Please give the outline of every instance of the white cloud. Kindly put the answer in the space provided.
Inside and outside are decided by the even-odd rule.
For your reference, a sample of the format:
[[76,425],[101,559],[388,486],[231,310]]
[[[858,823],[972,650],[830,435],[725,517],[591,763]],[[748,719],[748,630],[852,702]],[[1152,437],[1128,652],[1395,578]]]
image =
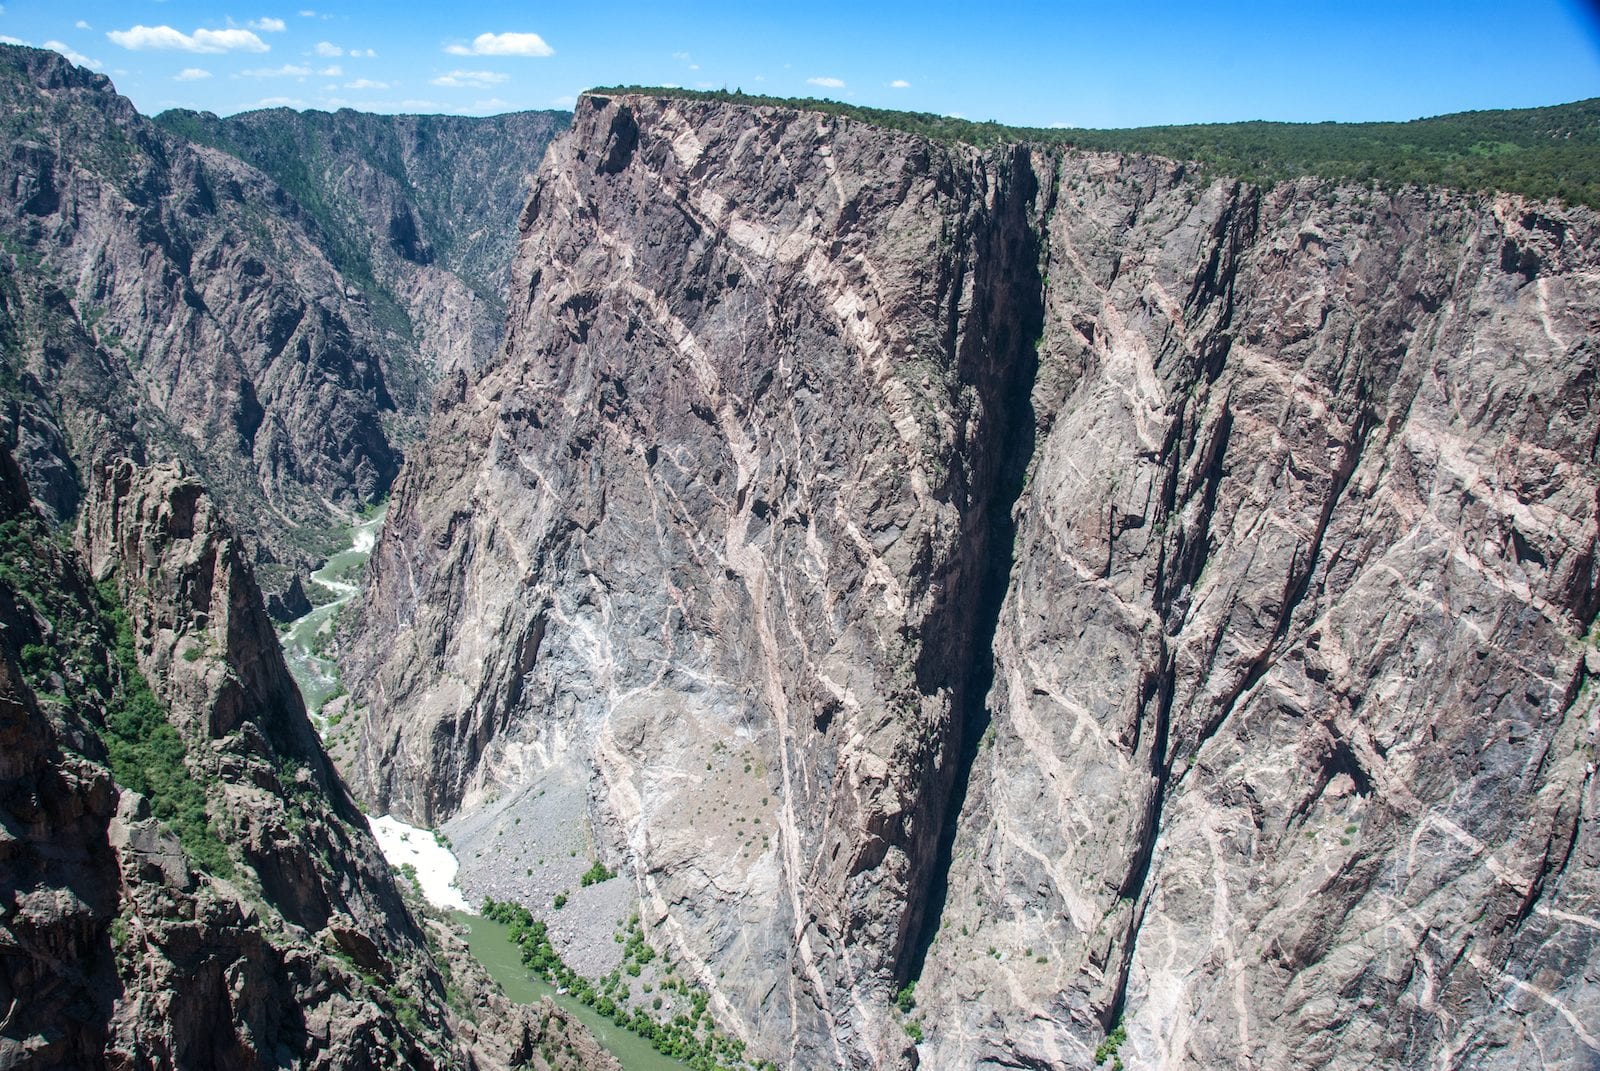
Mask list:
[[456,70],[431,79],[431,84],[442,87],[487,89],[494,85],[506,82],[509,76],[500,72],[482,71]]
[[104,66],[100,60],[90,58],[78,52],[63,42],[53,40],[49,40],[44,43],[44,48],[56,51],[75,64],[87,68],[98,70]]
[[315,46],[314,51],[317,56],[327,58],[332,58],[344,55],[344,49],[327,41],[320,41]]
[[359,78],[351,82],[344,84],[343,88],[347,89],[364,90],[372,89],[377,90],[386,89],[390,88],[390,83],[363,78]]
[[902,89],[911,87],[911,83],[909,81],[902,79],[895,79],[889,83],[890,88]]
[[255,106],[264,108],[275,107],[303,107],[305,102],[301,99],[282,96],[263,97]]
[[185,68],[174,76],[174,80],[183,81],[197,81],[207,79],[213,77],[210,71],[198,68]]
[[443,51],[453,55],[483,55],[544,57],[554,54],[554,50],[536,33],[507,32],[498,34],[490,33],[479,34],[469,46],[456,44],[447,46]]
[[686,62],[690,60],[690,53],[683,51],[672,53],[672,58]]
[[512,103],[496,97],[485,100],[475,101],[472,106],[472,110],[482,112],[502,112],[512,109]]
[[[74,24],[74,28],[82,30],[92,30],[92,26],[86,21],[82,19],[78,19]],[[3,12],[3,8],[0,8],[0,12]]]
[[301,17],[310,18],[314,18],[318,15],[316,11],[308,9],[303,9],[298,11],[298,15]]
[[288,64],[280,67],[248,69],[240,72],[240,76],[255,78],[305,77],[313,73],[311,68],[300,65]]
[[375,58],[377,55],[376,49],[371,48],[365,49],[353,49],[349,50],[348,55],[353,58]]
[[263,32],[285,32],[286,24],[283,19],[267,17],[248,21],[245,25],[250,29]]
[[570,108],[574,106],[576,101],[576,96],[572,94],[565,94],[554,98],[550,102],[552,106],[563,108]]
[[691,63],[687,66],[689,70],[696,71],[700,69],[700,65],[696,63]]
[[808,84],[826,88],[844,88],[847,84],[842,80],[835,77],[827,77],[812,77],[807,79]]
[[0,44],[4,44],[25,46],[29,46],[29,42],[13,36],[0,34]]
[[326,77],[339,77],[343,75],[343,71],[341,65],[330,65],[320,69],[316,72],[319,76]]
[[231,51],[266,52],[271,50],[253,31],[233,28],[220,30],[197,29],[191,36],[166,25],[152,27],[136,25],[130,29],[109,31],[106,35],[111,42],[125,49],[137,51],[150,50],[171,50],[201,53],[222,53]]

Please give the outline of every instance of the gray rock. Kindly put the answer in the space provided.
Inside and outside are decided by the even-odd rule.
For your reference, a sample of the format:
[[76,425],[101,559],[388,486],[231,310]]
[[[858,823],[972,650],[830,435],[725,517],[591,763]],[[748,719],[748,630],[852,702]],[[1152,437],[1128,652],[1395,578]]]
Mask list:
[[[461,822],[542,778],[581,778],[602,856],[623,861],[651,931],[758,1056],[808,1065],[1085,1066],[1118,1018],[1127,1066],[1508,1066],[1591,1058],[1597,1013],[1592,762],[1596,714],[1585,666],[1596,609],[1595,214],[1506,196],[1196,180],[1168,161],[1018,146],[979,152],[804,111],[590,94],[546,159],[524,217],[505,356],[443,390],[423,449],[405,469],[374,563],[348,679],[366,714],[354,780],[372,803],[429,822]],[[889,997],[913,976],[925,1042],[913,1048]],[[1505,242],[1540,245],[1534,275],[1502,266]]]

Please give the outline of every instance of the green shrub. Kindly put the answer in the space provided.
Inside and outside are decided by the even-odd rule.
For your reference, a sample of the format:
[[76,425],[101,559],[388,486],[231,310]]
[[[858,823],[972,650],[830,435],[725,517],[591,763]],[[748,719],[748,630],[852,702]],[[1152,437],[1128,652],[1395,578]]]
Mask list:
[[185,852],[196,865],[218,876],[231,876],[234,868],[225,846],[208,819],[206,794],[186,765],[186,747],[139,669],[130,622],[110,584],[101,585],[102,614],[109,621],[115,638],[114,655],[120,671],[119,687],[106,713],[104,739],[114,778],[119,784],[146,797],[154,816],[177,836]]
[[616,872],[609,869],[602,862],[597,860],[590,869],[581,876],[581,885],[587,887],[616,877]]
[[27,644],[22,647],[20,654],[23,671],[30,680],[39,681],[47,677],[55,671],[56,665],[54,652],[50,647],[39,644]]
[[1101,1041],[1094,1054],[1094,1063],[1097,1068],[1106,1062],[1109,1058],[1115,1071],[1122,1071],[1123,1066],[1118,1053],[1119,1048],[1126,1040],[1126,1027],[1120,1023]]

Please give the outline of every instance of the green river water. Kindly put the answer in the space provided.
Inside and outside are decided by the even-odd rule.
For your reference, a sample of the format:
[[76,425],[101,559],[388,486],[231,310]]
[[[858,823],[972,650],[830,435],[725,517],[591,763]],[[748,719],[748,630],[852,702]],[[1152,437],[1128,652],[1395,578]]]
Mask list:
[[532,1003],[547,996],[581,1022],[603,1046],[615,1055],[627,1071],[685,1071],[687,1065],[662,1055],[648,1042],[570,996],[558,993],[551,985],[531,974],[522,964],[519,950],[510,940],[509,927],[481,916],[452,911],[452,918],[469,929],[468,945],[474,955],[502,987],[510,1000],[519,1003]]
[[[291,671],[320,731],[323,727],[321,708],[340,688],[336,664],[318,653],[339,611],[358,593],[360,574],[373,548],[387,508],[349,528],[350,545],[310,575],[313,583],[333,595],[333,599],[293,622],[278,635]],[[519,950],[510,940],[508,927],[483,917],[462,912],[450,912],[455,921],[467,927],[469,949],[515,1003],[532,1003],[548,996],[580,1022],[620,1061],[626,1071],[686,1071],[687,1065],[658,1053],[648,1042],[533,975],[522,964]]]
[[312,585],[332,595],[332,599],[292,622],[279,636],[289,668],[299,687],[308,710],[320,731],[322,727],[321,707],[340,688],[336,664],[317,653],[333,628],[335,617],[358,591],[361,572],[370,555],[387,511],[385,505],[371,517],[348,528],[350,546],[331,557],[322,567],[310,574]]

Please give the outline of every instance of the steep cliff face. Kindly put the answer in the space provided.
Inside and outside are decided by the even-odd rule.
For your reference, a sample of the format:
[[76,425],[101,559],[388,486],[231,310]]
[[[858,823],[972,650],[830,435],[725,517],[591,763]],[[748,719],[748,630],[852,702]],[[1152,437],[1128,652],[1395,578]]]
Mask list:
[[[117,905],[118,863],[105,832],[116,808],[116,793],[105,767],[83,757],[97,739],[81,720],[39,703],[22,670],[23,657],[43,671],[39,626],[13,571],[0,578],[0,619],[6,624],[0,645],[0,833],[0,998],[7,1010],[0,1031],[0,1059],[6,1066],[95,1067],[104,1049],[116,975],[108,927]],[[8,452],[0,451],[0,514],[8,566],[15,568],[22,548],[37,572],[57,575],[54,546],[34,551],[18,519],[32,514],[26,489]],[[87,598],[81,578],[60,577],[59,591]]]
[[[232,119],[170,113],[160,125],[139,115],[105,80],[48,52],[0,45],[0,96],[10,151],[0,163],[0,340],[4,350],[4,429],[39,499],[59,519],[74,514],[96,459],[115,456],[184,461],[218,496],[250,542],[276,614],[287,617],[309,608],[295,580],[331,550],[324,537],[359,507],[383,497],[424,417],[438,373],[479,363],[499,346],[504,317],[501,299],[526,178],[561,119],[559,113],[530,113],[491,120],[266,113]],[[245,161],[275,165],[274,178]]]
[[[1585,687],[1596,608],[1596,217],[1584,209],[1420,191],[1198,183],[1168,162],[1022,146],[981,152],[797,110],[590,95],[548,156],[523,219],[505,356],[443,392],[423,449],[405,471],[371,570],[361,642],[346,668],[366,713],[357,787],[381,804],[434,822],[458,814],[552,821],[557,784],[579,784],[600,851],[631,876],[647,924],[759,1056],[821,1066],[1092,1066],[1097,1045],[1120,1019],[1127,1066],[1503,1066],[1592,1055],[1595,988],[1595,698]],[[465,878],[515,892],[521,879],[488,843],[492,825],[466,823]],[[889,997],[917,979],[910,1031]]]
[[403,341],[415,349],[415,363],[433,377],[486,362],[500,346],[505,321],[504,302],[517,232],[516,222],[545,146],[569,121],[568,112],[517,112],[492,117],[373,115],[344,109],[334,113],[273,109],[220,118],[208,113],[165,112],[155,122],[174,132],[231,153],[268,174],[291,192],[316,222],[323,250],[378,311],[396,313],[406,322]]
[[389,382],[417,380],[409,371],[395,377],[384,332],[315,245],[305,217],[271,180],[226,154],[188,145],[139,116],[104,80],[48,52],[6,46],[0,53],[0,88],[11,151],[0,165],[0,224],[6,243],[0,262],[0,319],[6,323],[7,433],[39,497],[59,518],[73,514],[94,459],[119,454],[187,462],[248,526],[267,560],[302,567],[316,552],[310,532],[332,525],[341,512],[384,495],[401,459],[386,425],[400,413],[426,406],[426,392],[396,399]]
[[1046,235],[1048,329],[1039,353],[1039,447],[1018,505],[1015,565],[996,633],[992,733],[977,759],[956,839],[948,900],[922,983],[930,1064],[1086,1063],[1099,1031],[1122,1017],[1127,1066],[1577,1066],[1595,1058],[1597,890],[1594,884],[1596,701],[1586,682],[1600,658],[1589,634],[1596,614],[1596,327],[1600,325],[1593,213],[1517,201],[1299,185],[1194,189],[1170,166],[1065,158]]
[[34,510],[10,453],[0,451],[4,519],[0,552],[0,701],[6,744],[0,778],[5,876],[0,888],[0,995],[8,1009],[0,1029],[0,1057],[7,1065],[44,1068],[145,1067],[504,1067],[570,1051],[567,1023],[549,1009],[512,1010],[460,956],[445,976],[429,947],[453,941],[446,933],[424,936],[404,904],[362,818],[319,747],[284,664],[240,545],[199,485],[172,466],[144,468],[125,461],[96,473],[84,510],[83,545],[101,590]]
[[[653,912],[679,902],[707,912],[707,880],[726,888],[733,911],[708,914],[682,930],[674,950],[704,982],[725,970],[740,986],[716,986],[720,1012],[753,1036],[796,1039],[814,1057],[878,1046],[882,1024],[855,1009],[873,1003],[907,943],[947,792],[979,589],[985,584],[983,511],[1000,458],[981,435],[1032,337],[1015,316],[1000,263],[1037,271],[1027,220],[1035,185],[1025,156],[992,159],[793,114],[751,126],[748,115],[592,102],[578,114],[576,136],[553,149],[526,217],[507,360],[491,368],[462,396],[441,401],[425,463],[412,468],[378,549],[366,651],[394,655],[362,699],[375,705],[361,775],[382,804],[437,818],[523,783],[542,764],[594,773],[604,843],[634,861]],[[763,851],[734,839],[735,814],[770,836]]]

